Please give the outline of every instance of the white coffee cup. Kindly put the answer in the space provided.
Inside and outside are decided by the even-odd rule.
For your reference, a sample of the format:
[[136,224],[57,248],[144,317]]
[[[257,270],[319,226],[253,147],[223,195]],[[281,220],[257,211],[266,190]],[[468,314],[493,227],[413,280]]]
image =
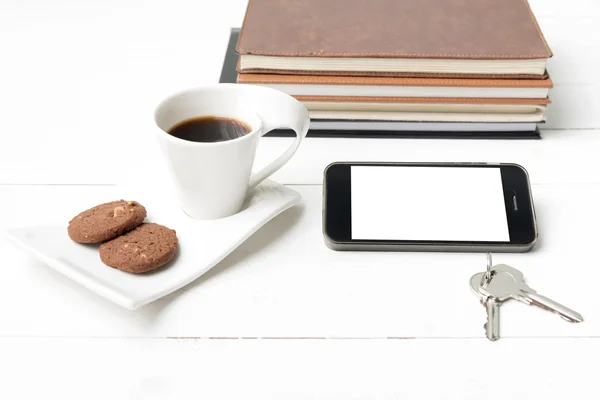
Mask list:
[[[257,86],[234,84],[217,84],[188,90],[172,95],[159,104],[155,112],[158,140],[184,212],[194,219],[215,219],[230,216],[240,211],[247,193],[289,161],[306,135],[310,122],[307,110],[301,103],[285,93],[272,89]],[[231,118],[243,122],[251,128],[251,132],[239,138],[218,142],[193,142],[172,136],[167,132],[182,121],[204,116],[210,116]],[[258,172],[251,173],[259,138],[276,128],[290,128],[298,135],[290,147],[273,162]]]

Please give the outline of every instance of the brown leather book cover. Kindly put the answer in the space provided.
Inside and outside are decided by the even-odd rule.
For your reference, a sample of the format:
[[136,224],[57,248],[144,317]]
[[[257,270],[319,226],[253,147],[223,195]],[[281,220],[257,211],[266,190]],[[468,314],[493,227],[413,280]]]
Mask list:
[[553,82],[549,77],[546,79],[463,79],[441,78],[421,78],[348,76],[304,75],[257,74],[248,73],[238,74],[237,82],[245,84],[287,84],[300,85],[304,84],[317,85],[397,86],[417,86],[440,87],[491,87],[514,88],[553,88]]
[[410,103],[421,104],[425,103],[448,104],[491,104],[514,105],[545,105],[550,104],[550,98],[538,99],[504,98],[454,98],[432,97],[400,97],[346,96],[292,96],[301,102],[329,102],[336,103],[353,102],[376,103]]
[[[325,76],[342,76],[349,77],[353,76],[362,77],[404,77],[408,78],[413,77],[419,78],[460,79],[464,78],[475,79],[524,79],[528,80],[537,79],[539,80],[547,78],[547,74],[540,75],[532,74],[502,74],[498,73],[494,74],[462,73],[437,73],[425,72],[421,73],[417,72],[385,72],[351,71],[319,71],[315,73]],[[302,75],[308,76],[316,74],[312,71],[275,69],[253,68],[242,69],[239,64],[236,67],[236,71],[241,74],[245,73],[258,74],[278,74],[299,76]]]
[[[372,76],[435,76],[439,77],[466,76],[529,78],[540,79],[546,61],[552,54],[526,0],[257,0],[250,0],[236,49],[241,56],[239,71],[263,73],[270,72],[298,75],[306,74]],[[446,61],[444,65],[430,64],[437,59]],[[465,67],[467,61],[478,62],[476,66]],[[389,64],[394,60],[403,59],[402,64]],[[482,61],[495,62],[492,66]]]
[[551,57],[551,53],[526,0],[287,0],[250,0],[237,47],[239,54],[310,57],[374,57],[397,58],[482,59],[541,59]]

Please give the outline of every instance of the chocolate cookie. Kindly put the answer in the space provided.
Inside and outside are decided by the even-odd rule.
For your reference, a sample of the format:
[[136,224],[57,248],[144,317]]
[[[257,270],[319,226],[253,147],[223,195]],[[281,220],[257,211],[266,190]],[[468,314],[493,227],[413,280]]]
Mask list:
[[170,261],[176,253],[178,248],[178,240],[175,231],[158,224],[152,223],[145,223],[123,235],[101,245],[99,249],[101,259],[104,264],[131,273],[141,273],[151,271],[164,265]]
[[120,200],[99,205],[85,211],[78,215],[69,222],[68,231],[69,237],[74,241],[80,243],[100,243],[114,238],[137,227],[142,223],[146,216],[146,209],[140,204],[134,201]]

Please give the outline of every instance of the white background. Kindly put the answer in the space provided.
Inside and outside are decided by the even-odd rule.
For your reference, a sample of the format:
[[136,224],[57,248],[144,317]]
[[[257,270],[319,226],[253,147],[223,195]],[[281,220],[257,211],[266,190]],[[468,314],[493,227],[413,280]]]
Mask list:
[[408,240],[506,242],[510,241],[500,168],[474,168],[351,166],[351,219],[352,239],[377,240]]
[[[596,0],[530,0],[554,55],[548,66],[555,84],[543,141],[344,140],[308,139],[292,161],[276,177],[302,194],[304,204],[277,217],[208,274],[191,285],[134,313],[98,298],[0,240],[0,398],[121,399],[257,398],[264,399],[450,399],[563,398],[598,399],[595,363],[600,355],[600,297],[596,296],[600,272],[595,264],[600,220],[600,96],[600,80],[597,70],[600,59],[600,3]],[[71,199],[92,202],[121,194],[114,184],[128,177],[152,180],[144,167],[153,162],[154,147],[149,139],[153,107],[166,93],[218,80],[230,26],[241,26],[246,1],[58,0],[3,0],[0,4],[0,228],[53,221],[62,223],[73,214]],[[540,240],[532,253],[494,255],[494,261],[519,267],[532,287],[582,313],[586,322],[572,325],[549,313],[517,303],[504,304],[501,311],[501,340],[492,344],[483,337],[484,310],[467,287],[470,276],[485,269],[485,256],[472,254],[337,253],[325,248],[321,233],[322,173],[331,161],[374,161],[480,161],[521,163],[530,173],[540,230]],[[260,144],[258,164],[268,162],[292,141],[285,139],[267,139]]]

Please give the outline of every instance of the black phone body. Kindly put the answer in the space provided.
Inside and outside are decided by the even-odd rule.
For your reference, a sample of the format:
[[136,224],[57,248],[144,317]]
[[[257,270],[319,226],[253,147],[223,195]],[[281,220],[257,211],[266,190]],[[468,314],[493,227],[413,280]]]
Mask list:
[[329,165],[325,170],[323,189],[323,231],[326,243],[333,250],[506,252],[526,252],[532,249],[538,236],[534,205],[527,171],[518,164],[467,163],[383,163],[337,162]]

